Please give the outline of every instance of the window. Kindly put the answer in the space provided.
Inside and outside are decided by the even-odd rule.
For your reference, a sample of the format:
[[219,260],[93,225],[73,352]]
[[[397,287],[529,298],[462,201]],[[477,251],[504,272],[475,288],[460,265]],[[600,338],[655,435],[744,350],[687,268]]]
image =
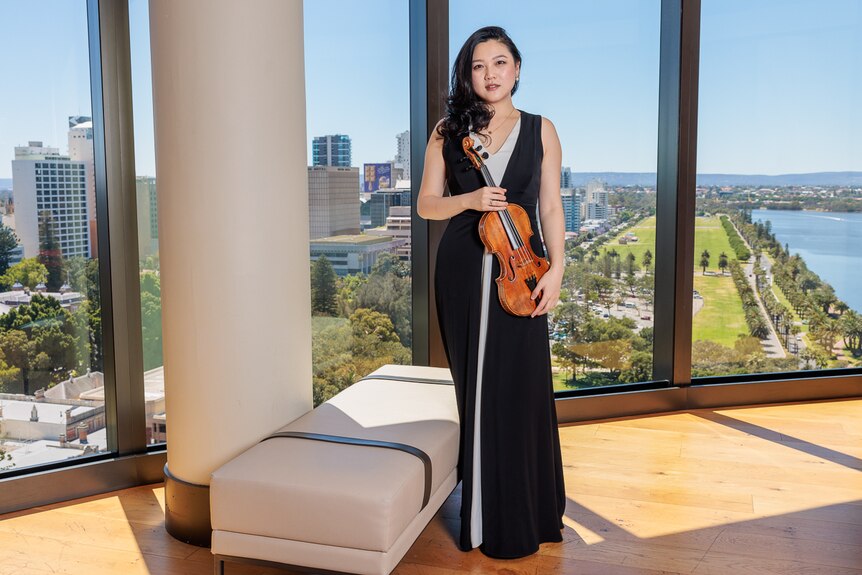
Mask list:
[[[87,11],[84,0],[57,2],[5,2],[0,8],[0,74],[11,81],[0,95],[0,114],[4,117],[0,134],[0,212],[0,288],[4,302],[0,317],[0,473],[107,452],[109,431],[106,420],[98,262],[89,251],[69,250],[71,237],[88,237],[95,220],[60,224],[66,217],[42,200],[56,193],[59,170],[61,182],[74,166],[94,171],[93,139],[78,141],[79,134],[92,133]],[[91,178],[80,191],[95,213],[95,189]],[[38,64],[62,53],[50,75],[37,74]],[[21,49],[38,44],[39,50]]]
[[[148,3],[144,0],[131,0],[129,4],[130,38],[132,69],[132,87],[135,134],[136,197],[139,265],[141,281],[141,301],[145,398],[146,404],[146,426],[149,443],[165,442],[166,418],[162,345],[162,325],[158,237],[157,232],[158,213],[155,199],[157,192],[154,141]],[[162,421],[157,429],[154,421]]]
[[[406,203],[397,189],[410,189],[409,159],[399,155],[399,138],[409,138],[409,119],[408,2],[387,0],[358,3],[328,0],[304,3],[308,143],[311,276],[312,280],[314,405],[321,403],[383,364],[411,362],[412,327],[410,231],[394,229],[395,215],[410,212],[408,192]],[[374,218],[368,209],[374,198],[395,198]],[[360,66],[345,66],[343,56],[347,51]],[[344,86],[360,87],[351,92],[349,106],[345,98]],[[333,42],[342,49],[332,49]]]
[[862,144],[858,137],[862,124],[862,113],[857,102],[862,80],[862,13],[857,2],[836,2],[825,5],[811,1],[788,3],[705,0],[702,5],[698,169],[692,360],[692,376],[778,372],[858,366],[862,347],[862,298],[858,287],[862,281],[862,258],[855,248],[860,238],[862,187]]
[[[527,11],[521,2],[507,1],[495,4],[495,23],[506,29],[522,54],[521,81],[513,100],[517,108],[546,116],[554,122],[562,147],[561,191],[566,223],[566,267],[560,304],[549,316],[555,391],[562,391],[652,379],[656,181],[659,64],[660,0],[633,2],[625,1],[595,2],[583,0],[575,2],[537,2]],[[464,41],[477,29],[489,24],[483,11],[450,10],[450,69]]]

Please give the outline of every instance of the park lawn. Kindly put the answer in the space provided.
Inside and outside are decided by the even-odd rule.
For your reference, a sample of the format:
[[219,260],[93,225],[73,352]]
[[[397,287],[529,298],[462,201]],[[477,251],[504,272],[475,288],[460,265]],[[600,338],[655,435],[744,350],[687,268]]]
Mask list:
[[[635,254],[637,265],[642,267],[643,255],[648,248],[653,253],[653,266],[655,263],[655,250],[656,220],[655,215],[642,220],[630,228],[617,235],[601,248],[602,253],[611,249],[615,249],[620,255],[621,261],[625,262],[629,253]],[[629,232],[634,233],[638,238],[637,242],[623,245],[619,243],[619,238]]]
[[[696,217],[695,249],[693,265],[694,287],[704,298],[704,306],[693,318],[693,341],[699,339],[710,340],[732,348],[740,334],[749,334],[740,297],[730,274],[720,275],[718,266],[719,256],[723,251],[730,260],[737,258],[731,246],[718,216],[714,217]],[[629,252],[634,253],[640,266],[643,252],[650,248],[655,259],[655,240],[656,218],[652,216],[643,220],[629,229],[638,236],[639,241],[633,244],[619,245],[620,234],[602,247],[602,251],[615,249],[624,261]],[[706,269],[718,275],[702,275],[702,269],[698,266],[703,249],[710,251],[710,264]]]
[[[696,269],[701,270],[699,266],[700,256],[704,249],[710,251],[710,264],[707,269],[717,271],[720,252],[726,253],[729,259],[735,259],[735,251],[731,248],[729,241],[718,217],[696,217],[695,251],[693,264]],[[625,262],[625,259],[630,252],[636,256],[638,265],[641,265],[644,252],[648,249],[653,253],[653,266],[655,262],[656,252],[655,246],[656,220],[655,216],[646,218],[622,233],[617,235],[601,248],[602,253],[613,248],[620,254],[621,261]],[[627,232],[633,232],[639,239],[637,243],[623,245],[619,244],[619,238]]]
[[704,297],[704,304],[700,311],[693,317],[692,336],[692,341],[701,340],[712,341],[732,348],[739,335],[749,333],[743,310],[741,299],[730,275],[710,275],[704,276],[699,272],[694,275],[694,288]]
[[699,265],[702,251],[708,250],[710,254],[708,270],[719,272],[719,255],[723,252],[727,255],[728,260],[736,259],[736,255],[730,244],[725,231],[718,217],[696,217],[694,260],[694,267],[700,274],[703,268]]

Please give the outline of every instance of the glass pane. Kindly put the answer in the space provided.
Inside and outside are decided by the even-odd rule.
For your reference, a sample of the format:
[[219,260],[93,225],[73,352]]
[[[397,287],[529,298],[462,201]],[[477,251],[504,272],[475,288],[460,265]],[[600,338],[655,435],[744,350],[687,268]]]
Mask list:
[[0,473],[108,451],[108,430],[106,426],[95,197],[94,158],[86,1],[0,2],[0,76],[7,80],[0,94],[0,210],[2,217],[0,228]]
[[857,136],[862,128],[862,108],[857,104],[862,81],[862,10],[858,2],[833,1],[828,8],[812,0],[789,3],[711,0],[703,1],[699,102],[697,215],[694,271],[693,376],[790,371],[859,366],[862,300],[858,287],[862,278],[862,258],[856,248],[861,235],[862,143]]
[[153,444],[166,441],[166,420],[163,364],[159,256],[158,216],[155,158],[148,4],[147,0],[129,0],[129,13],[133,108],[135,132],[135,161],[139,266],[141,283],[141,302],[146,422],[147,442]]
[[[562,145],[561,192],[566,224],[566,266],[560,303],[548,318],[556,392],[652,379],[656,180],[660,15],[660,1],[615,0],[611,1],[533,2],[527,11],[523,3],[510,0],[495,3],[494,23],[505,28],[522,54],[520,85],[513,99],[516,108],[548,117],[554,124]],[[450,68],[464,41],[477,29],[489,24],[484,11],[450,10]]]
[[360,3],[329,0],[304,3],[308,150],[313,347],[314,405],[318,405],[378,367],[386,363],[411,364],[412,323],[410,233],[409,88],[408,3],[400,0],[378,0]]

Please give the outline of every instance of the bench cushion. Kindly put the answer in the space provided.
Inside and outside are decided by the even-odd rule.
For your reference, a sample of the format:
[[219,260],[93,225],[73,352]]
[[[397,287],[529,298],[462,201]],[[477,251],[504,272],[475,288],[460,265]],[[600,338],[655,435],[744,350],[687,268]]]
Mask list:
[[[255,445],[213,473],[210,489],[212,525],[215,530],[340,547],[386,552],[421,511],[425,484],[425,467],[419,458],[406,452],[371,446],[339,444],[300,438],[275,438]],[[386,365],[280,430],[305,432],[400,443],[420,449],[432,460],[431,491],[434,495],[458,464],[458,417],[453,386],[441,382],[451,379],[448,369]],[[426,382],[397,381],[390,378],[426,378]]]

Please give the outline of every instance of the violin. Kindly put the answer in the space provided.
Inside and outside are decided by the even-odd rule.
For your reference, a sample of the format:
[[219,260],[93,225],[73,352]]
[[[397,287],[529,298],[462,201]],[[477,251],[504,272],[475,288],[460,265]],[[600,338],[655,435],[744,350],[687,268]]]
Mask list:
[[[529,240],[533,232],[528,214],[521,206],[511,203],[503,210],[485,212],[479,221],[479,235],[487,250],[497,256],[501,269],[500,274],[496,281],[500,303],[506,312],[516,316],[530,316],[537,306],[540,298],[531,299],[531,295],[539,280],[549,270],[549,264],[546,258],[535,255]],[[472,138],[468,135],[462,139],[462,148],[475,169],[479,170],[486,186],[497,187],[483,159],[489,158],[487,152],[480,153],[482,146],[475,146]]]

